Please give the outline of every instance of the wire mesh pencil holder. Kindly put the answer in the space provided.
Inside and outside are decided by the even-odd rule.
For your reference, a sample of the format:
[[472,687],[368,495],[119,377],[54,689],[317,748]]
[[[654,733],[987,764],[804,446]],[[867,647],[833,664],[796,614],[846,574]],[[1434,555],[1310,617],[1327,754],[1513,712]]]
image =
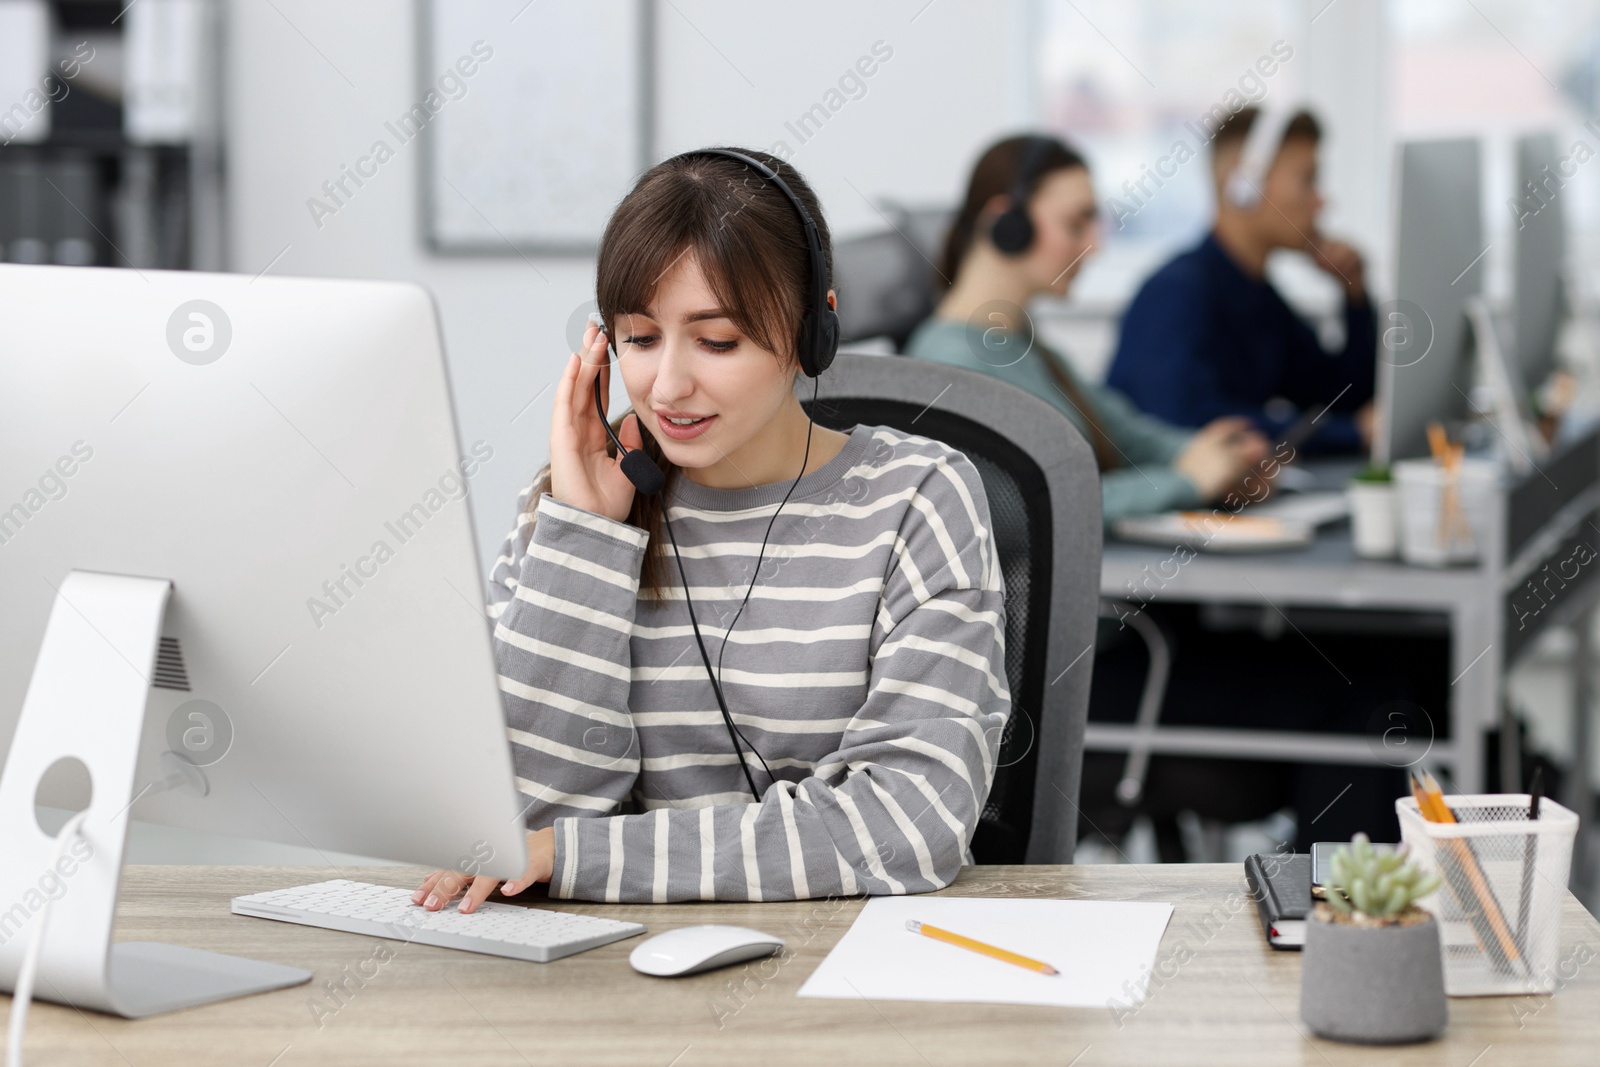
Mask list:
[[1543,799],[1537,821],[1527,819],[1531,800],[1527,794],[1452,795],[1446,799],[1458,822],[1442,823],[1425,820],[1412,796],[1395,801],[1403,839],[1420,868],[1440,874],[1441,887],[1420,902],[1439,921],[1446,993],[1455,996],[1552,992],[1556,988],[1561,921],[1578,818],[1574,812],[1551,800]]

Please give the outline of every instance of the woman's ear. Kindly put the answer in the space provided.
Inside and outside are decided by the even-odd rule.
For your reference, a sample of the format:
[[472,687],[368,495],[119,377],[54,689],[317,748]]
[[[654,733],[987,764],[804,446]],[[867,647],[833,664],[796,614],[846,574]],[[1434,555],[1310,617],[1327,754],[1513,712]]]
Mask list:
[[827,302],[830,309],[837,311],[837,300],[836,291],[830,288],[827,294]]
[[978,214],[978,220],[986,222],[991,222],[1006,211],[1012,206],[1012,199],[1009,193],[998,193],[990,197]]
[[997,193],[987,200],[975,219],[972,248],[981,246],[994,248],[991,233],[994,222],[1012,206],[1012,199],[1009,193]]

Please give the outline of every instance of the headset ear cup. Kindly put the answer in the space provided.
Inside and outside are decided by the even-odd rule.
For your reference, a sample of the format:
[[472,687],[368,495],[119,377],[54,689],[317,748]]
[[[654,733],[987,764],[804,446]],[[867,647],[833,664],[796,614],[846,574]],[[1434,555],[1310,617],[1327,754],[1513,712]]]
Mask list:
[[1235,171],[1228,179],[1225,185],[1225,194],[1230,203],[1239,208],[1247,210],[1256,206],[1260,198],[1259,190],[1245,175]]
[[812,377],[816,376],[816,341],[818,330],[815,313],[807,313],[802,318],[796,342],[796,351],[802,372],[805,376]]
[[809,313],[803,318],[797,345],[802,372],[808,377],[815,378],[825,371],[831,364],[837,351],[840,333],[839,319],[834,309],[826,308],[822,311]]
[[827,370],[833,361],[838,349],[840,333],[840,323],[837,313],[831,307],[822,311],[818,318],[815,340],[812,348],[814,368],[810,373],[810,377],[816,377]]
[[1033,241],[1034,227],[1024,208],[1012,207],[996,218],[991,230],[991,241],[1000,252],[1009,255],[1017,255],[1027,250]]

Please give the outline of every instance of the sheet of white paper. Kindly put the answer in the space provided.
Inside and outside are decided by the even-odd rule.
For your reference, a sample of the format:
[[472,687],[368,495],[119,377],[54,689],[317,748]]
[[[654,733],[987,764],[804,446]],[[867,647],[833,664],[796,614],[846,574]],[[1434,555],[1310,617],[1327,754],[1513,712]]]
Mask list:
[[[802,997],[1004,1003],[1103,1008],[1113,999],[1121,1006],[1142,1002],[1159,944],[1173,910],[1169,903],[1064,900],[895,896],[870,899],[852,926],[799,990]],[[911,918],[1053,965],[1061,974],[1048,976],[907,930],[905,923]]]

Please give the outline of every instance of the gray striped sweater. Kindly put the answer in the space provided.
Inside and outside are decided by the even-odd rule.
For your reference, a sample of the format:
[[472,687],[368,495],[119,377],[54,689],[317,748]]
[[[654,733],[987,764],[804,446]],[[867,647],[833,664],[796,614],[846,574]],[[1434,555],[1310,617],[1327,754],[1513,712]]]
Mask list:
[[931,891],[949,884],[961,865],[990,786],[1010,699],[1005,671],[1003,586],[980,477],[967,457],[941,443],[882,427],[856,426],[836,458],[802,478],[774,524],[753,593],[729,636],[769,521],[792,480],[738,490],[707,488],[679,476],[666,499],[712,666],[727,641],[720,677],[731,715],[776,780],[747,755],[762,800],[752,800],[696,646],[674,561],[667,559],[671,582],[660,600],[639,595],[647,533],[544,495],[530,506],[527,489],[488,586],[496,660],[527,827],[555,826],[551,896],[609,901],[762,900]]

